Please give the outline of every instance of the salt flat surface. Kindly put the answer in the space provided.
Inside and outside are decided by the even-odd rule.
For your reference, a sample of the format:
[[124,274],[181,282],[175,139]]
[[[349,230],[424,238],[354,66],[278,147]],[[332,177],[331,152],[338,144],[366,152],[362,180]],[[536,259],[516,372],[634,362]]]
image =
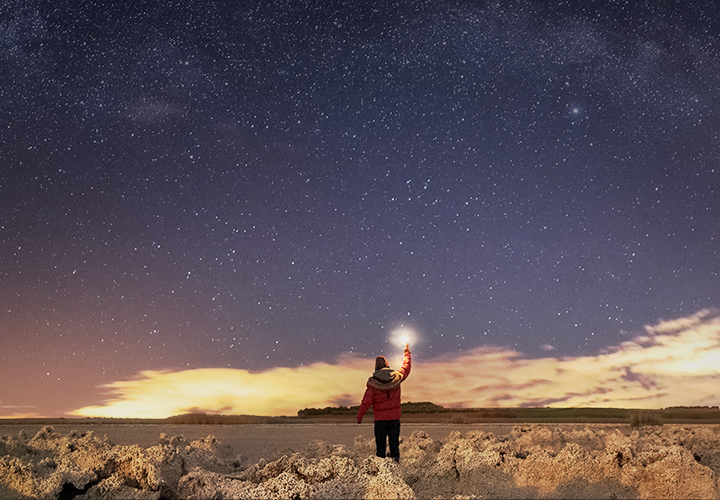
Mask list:
[[[120,424],[88,425],[67,424],[53,425],[57,432],[64,434],[74,431],[84,432],[92,431],[99,437],[107,436],[115,445],[138,445],[144,449],[158,444],[161,432],[170,437],[183,435],[189,442],[212,435],[224,444],[230,445],[234,453],[244,457],[252,464],[262,459],[271,460],[297,452],[304,452],[312,441],[321,440],[330,445],[344,445],[352,450],[356,436],[374,440],[373,425],[371,421],[361,424],[354,423],[342,424],[273,424],[221,425],[177,425],[155,424],[131,425]],[[443,441],[453,430],[464,434],[470,431],[478,430],[501,436],[509,434],[518,423],[463,424],[401,423],[401,438],[409,436],[416,430],[425,431],[430,438],[436,441]],[[29,436],[35,435],[43,425],[0,425],[0,436],[7,435],[16,436],[21,429]],[[568,430],[589,427],[599,429],[629,429],[629,425],[615,424],[534,424],[563,428]]]
[[422,500],[456,500],[462,498],[511,498],[720,499],[720,425],[666,425],[633,429],[627,424],[405,424],[401,429],[400,462],[374,457],[373,423],[358,424],[299,424],[220,426],[156,425],[59,425],[37,429],[14,424],[0,427],[0,500],[86,498],[95,500],[181,498],[187,499],[226,498],[230,499],[291,498],[310,500],[354,498],[402,498]]
[[[56,431],[65,434],[73,430],[81,432],[93,431],[99,437],[107,436],[115,445],[138,445],[144,449],[158,444],[160,434],[165,433],[168,437],[183,435],[190,441],[213,435],[224,444],[230,445],[235,454],[244,456],[253,464],[262,458],[273,460],[283,455],[304,451],[312,441],[321,440],[330,445],[340,444],[353,449],[355,436],[361,436],[367,439],[374,439],[372,422],[360,424],[289,424],[225,425],[167,425],[163,424],[123,425],[108,424],[100,425],[80,425],[74,424],[52,425]],[[436,424],[401,424],[401,437],[411,435],[414,430],[424,430],[433,440],[442,440],[453,430],[465,433],[470,430],[482,430],[499,435],[507,435],[515,424],[476,424],[458,425]],[[35,435],[43,426],[39,425],[0,425],[0,436],[7,435],[16,436],[21,429],[29,436]]]

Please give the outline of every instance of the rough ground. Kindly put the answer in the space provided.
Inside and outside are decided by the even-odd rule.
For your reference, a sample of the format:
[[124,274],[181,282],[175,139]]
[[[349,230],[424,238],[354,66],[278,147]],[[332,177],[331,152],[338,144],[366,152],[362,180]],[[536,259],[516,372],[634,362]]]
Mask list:
[[119,446],[90,432],[61,434],[47,426],[31,438],[22,433],[0,438],[0,498],[79,499],[232,499],[333,499],[346,498],[371,499],[574,498],[690,498],[719,498],[720,440],[717,427],[642,428],[627,436],[618,430],[596,429],[571,430],[533,425],[515,427],[510,435],[499,437],[487,432],[450,433],[444,440],[432,440],[424,431],[416,431],[401,441],[401,464],[372,456],[375,442],[358,436],[353,449],[317,441],[310,443],[305,451],[270,462],[249,464],[212,436],[189,443],[182,435],[169,438],[161,433],[158,444],[151,447]]

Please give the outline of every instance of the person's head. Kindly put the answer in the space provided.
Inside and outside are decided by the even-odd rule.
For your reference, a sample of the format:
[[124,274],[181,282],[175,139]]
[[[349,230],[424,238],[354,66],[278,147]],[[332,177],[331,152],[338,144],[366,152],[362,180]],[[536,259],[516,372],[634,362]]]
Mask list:
[[376,358],[375,365],[375,371],[382,370],[380,369],[385,368],[389,367],[389,366],[385,357],[383,356],[379,356]]

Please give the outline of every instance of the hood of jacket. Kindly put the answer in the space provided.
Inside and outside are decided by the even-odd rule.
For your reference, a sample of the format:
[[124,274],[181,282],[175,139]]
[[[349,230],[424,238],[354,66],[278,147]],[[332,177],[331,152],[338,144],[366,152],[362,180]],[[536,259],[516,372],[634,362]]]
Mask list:
[[401,374],[387,367],[374,372],[372,377],[369,378],[367,385],[380,390],[391,390],[399,386],[403,378]]

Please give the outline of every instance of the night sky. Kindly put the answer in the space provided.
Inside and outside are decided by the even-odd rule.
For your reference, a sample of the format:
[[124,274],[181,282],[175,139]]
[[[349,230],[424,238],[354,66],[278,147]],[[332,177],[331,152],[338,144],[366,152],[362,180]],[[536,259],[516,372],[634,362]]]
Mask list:
[[[65,416],[80,408],[107,402],[113,384],[159,374],[192,374],[203,368],[253,375],[320,365],[342,372],[344,363],[368,365],[337,401],[358,405],[375,356],[401,352],[389,339],[400,326],[415,331],[413,373],[476,352],[513,352],[521,361],[590,359],[672,320],[712,317],[720,302],[720,3],[709,1],[490,2],[465,0],[399,1],[91,1],[6,0],[0,8],[0,416]],[[245,413],[231,404],[187,404],[179,409]],[[654,388],[632,367],[620,379]],[[441,393],[426,398],[444,404],[473,404]]]

